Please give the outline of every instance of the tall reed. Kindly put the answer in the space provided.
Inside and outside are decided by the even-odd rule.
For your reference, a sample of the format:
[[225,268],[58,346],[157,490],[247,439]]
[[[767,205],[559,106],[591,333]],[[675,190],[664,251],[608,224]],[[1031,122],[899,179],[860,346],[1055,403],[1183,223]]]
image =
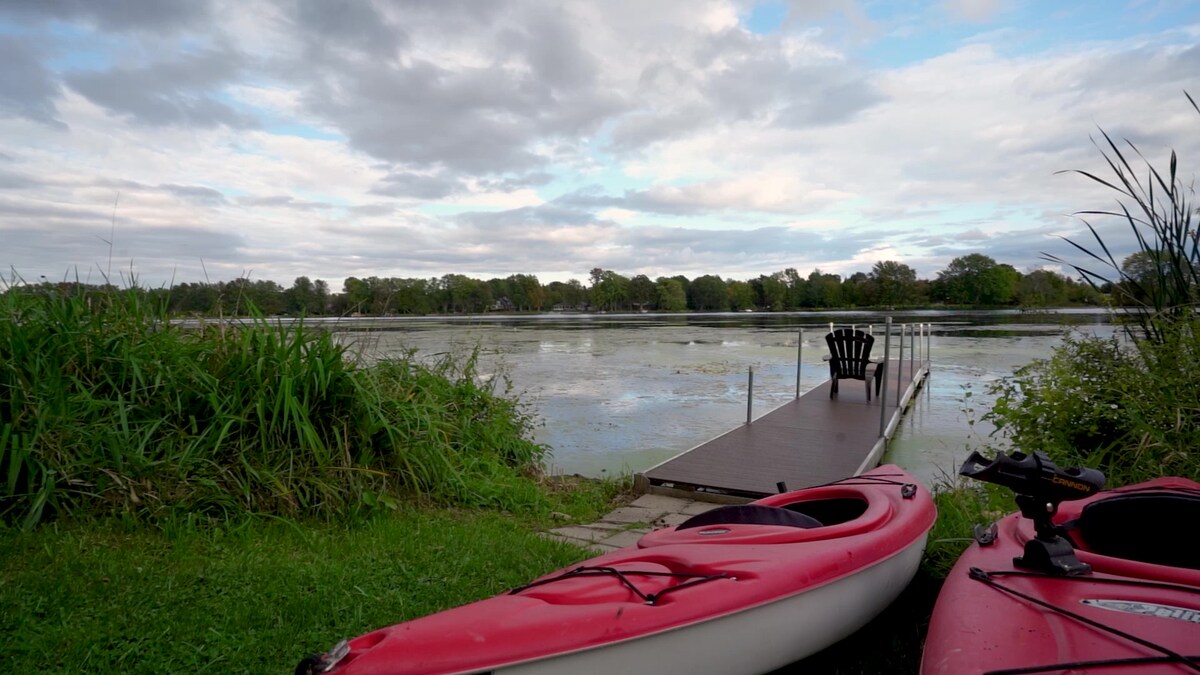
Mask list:
[[[1097,144],[1112,174],[1108,179],[1086,171],[1075,172],[1116,192],[1117,209],[1080,211],[1095,245],[1066,240],[1085,256],[1082,264],[1044,253],[1047,260],[1069,265],[1094,286],[1108,285],[1119,304],[1132,308],[1127,341],[1068,336],[1050,359],[1036,361],[991,386],[997,403],[987,417],[1003,435],[1024,451],[1043,450],[1062,463],[1082,463],[1103,468],[1117,485],[1166,473],[1200,477],[1200,387],[1200,235],[1193,190],[1180,178],[1177,154],[1172,150],[1166,171],[1159,170],[1129,141],[1119,144],[1102,130],[1103,144]],[[1137,249],[1120,262],[1088,217],[1117,218],[1131,229]],[[1136,155],[1144,166],[1136,168],[1130,159]],[[1193,108],[1200,113],[1200,106],[1185,92]]]
[[13,286],[0,299],[0,514],[27,527],[59,514],[127,512],[154,518],[177,509],[223,517],[242,512],[343,516],[417,497],[449,504],[490,504],[508,508],[542,508],[542,498],[527,477],[536,473],[545,449],[526,439],[530,423],[515,404],[479,382],[473,358],[422,365],[409,356],[362,367],[328,333],[263,319],[185,327],[168,321],[163,298],[135,290],[101,291],[79,287],[33,291]]
[[[1093,286],[1108,285],[1123,306],[1132,306],[1142,342],[1160,346],[1175,339],[1180,329],[1191,332],[1200,285],[1200,230],[1196,218],[1198,211],[1193,200],[1194,189],[1185,185],[1178,174],[1178,158],[1172,149],[1167,171],[1162,172],[1151,163],[1131,141],[1125,140],[1126,151],[1142,159],[1145,175],[1142,179],[1120,144],[1101,129],[1104,142],[1099,151],[1113,174],[1107,179],[1086,171],[1071,170],[1116,192],[1118,210],[1087,210],[1078,212],[1096,242],[1093,248],[1069,239],[1065,240],[1093,262],[1081,264],[1070,262],[1056,255],[1042,254],[1049,261],[1069,265]],[[1109,247],[1086,216],[1116,218],[1129,225],[1145,265],[1135,266],[1117,262]],[[1200,105],[1185,91],[1193,108],[1200,114]]]

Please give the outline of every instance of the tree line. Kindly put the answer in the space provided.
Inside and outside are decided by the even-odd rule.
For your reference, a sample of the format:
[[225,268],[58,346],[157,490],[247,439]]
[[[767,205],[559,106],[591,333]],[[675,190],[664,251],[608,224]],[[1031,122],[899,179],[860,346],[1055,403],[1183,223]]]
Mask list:
[[[519,274],[484,280],[453,273],[434,278],[348,277],[340,292],[332,292],[326,282],[301,275],[288,289],[271,280],[238,279],[213,283],[180,283],[168,289],[149,290],[166,302],[170,312],[180,315],[243,315],[254,309],[266,315],[405,315],[482,313],[490,311],[779,311],[860,307],[906,307],[936,305],[988,307],[1039,307],[1103,304],[1108,290],[1045,269],[1024,274],[983,254],[975,253],[956,258],[933,279],[918,279],[915,269],[893,260],[877,262],[869,273],[858,272],[845,278],[815,268],[805,278],[794,267],[748,280],[724,279],[717,275],[704,275],[691,279],[681,275],[652,279],[643,274],[630,277],[602,268],[591,269],[587,285],[576,279],[542,284],[535,275]],[[1132,270],[1147,266],[1136,254],[1125,261]]]

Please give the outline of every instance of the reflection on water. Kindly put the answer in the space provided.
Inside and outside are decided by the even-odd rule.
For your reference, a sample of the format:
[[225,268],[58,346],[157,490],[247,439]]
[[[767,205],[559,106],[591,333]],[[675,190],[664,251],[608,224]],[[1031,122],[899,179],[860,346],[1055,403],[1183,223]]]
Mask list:
[[[800,389],[804,392],[828,378],[824,337],[830,323],[873,327],[881,351],[883,314],[862,312],[799,312],[684,315],[549,315],[519,317],[341,320],[335,326],[339,333],[385,354],[413,348],[425,355],[482,348],[480,372],[504,371],[539,421],[535,439],[551,447],[556,470],[595,476],[606,472],[643,470],[746,421],[747,369],[754,368],[754,418],[793,398],[797,387],[797,354],[802,361]],[[987,384],[1034,359],[1049,356],[1067,326],[1105,336],[1113,331],[1108,313],[1078,310],[1051,312],[955,312],[923,311],[891,313],[896,323],[930,322],[932,371],[918,404],[909,411],[890,447],[888,458],[928,479],[952,472],[967,452],[991,431],[979,418],[988,409]]]

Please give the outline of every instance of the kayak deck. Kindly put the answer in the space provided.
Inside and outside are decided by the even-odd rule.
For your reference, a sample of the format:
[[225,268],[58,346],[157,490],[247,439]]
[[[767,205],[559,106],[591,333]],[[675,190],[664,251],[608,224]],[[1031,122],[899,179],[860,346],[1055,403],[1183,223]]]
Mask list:
[[[1088,542],[1085,506],[1098,504],[1092,515],[1107,510],[1104,500],[1137,502],[1136,496],[1169,495],[1164,504],[1174,501],[1169,490],[1191,502],[1200,503],[1200,483],[1178,478],[1162,479],[1105,492],[1083,501],[1065,503],[1054,521],[1069,528],[1079,560],[1091,566],[1092,573],[1075,576],[1052,575],[1015,568],[1013,560],[1034,535],[1032,523],[1015,513],[998,522],[995,542],[985,546],[974,544],[961,556],[945,582],[931,620],[921,670],[924,675],[970,673],[1047,667],[1046,672],[1063,672],[1076,663],[1071,672],[1135,673],[1140,674],[1194,672],[1178,662],[1178,655],[1200,659],[1200,558],[1191,523],[1177,503],[1171,505],[1176,517],[1123,531],[1130,540],[1146,540],[1146,533],[1170,527],[1175,535],[1161,551],[1148,546],[1136,559],[1099,554],[1088,548],[1100,543],[1099,536],[1120,536],[1118,520],[1110,520],[1090,534],[1094,542]],[[1166,565],[1146,560],[1168,559],[1178,564]],[[1105,541],[1101,549],[1111,553],[1115,545]]]

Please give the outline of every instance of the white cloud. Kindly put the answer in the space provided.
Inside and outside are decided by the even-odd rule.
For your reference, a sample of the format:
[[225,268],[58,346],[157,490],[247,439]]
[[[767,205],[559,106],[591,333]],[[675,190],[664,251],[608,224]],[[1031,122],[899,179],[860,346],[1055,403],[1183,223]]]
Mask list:
[[[0,263],[35,275],[97,262],[116,198],[119,248],[149,276],[199,275],[202,257],[211,273],[253,268],[259,278],[319,277],[338,287],[346,274],[422,276],[455,272],[583,276],[594,266],[652,274],[767,274],[786,267],[863,272],[884,256],[902,259],[927,276],[972,246],[1025,270],[1055,241],[1049,234],[1081,231],[1061,214],[1112,204],[1112,195],[1081,177],[1054,174],[1064,169],[1104,169],[1088,139],[1100,126],[1135,142],[1156,162],[1175,146],[1186,169],[1200,157],[1199,119],[1180,94],[1200,71],[1196,17],[1160,33],[1129,22],[1127,37],[1082,43],[1060,34],[1042,52],[1016,51],[1012,37],[1025,29],[1000,2],[964,1],[920,6],[911,14],[872,18],[873,6],[842,0],[792,3],[781,33],[755,36],[737,24],[748,3],[719,0],[569,2],[553,9],[533,0],[480,3],[448,0],[436,6],[362,3],[339,14],[322,3],[217,0],[193,10],[130,18],[114,12],[42,9],[7,15],[24,33],[11,78],[0,87]],[[982,32],[933,48],[919,20],[949,12],[956,20],[993,22]],[[109,50],[118,68],[108,71],[103,58],[86,73],[61,73],[49,55],[94,54]],[[916,48],[930,54],[887,64],[878,54]],[[77,27],[77,35],[47,33],[46,16]]]
[[942,4],[946,11],[955,17],[969,22],[981,23],[989,21],[999,13],[1004,4],[1003,0],[943,0]]

